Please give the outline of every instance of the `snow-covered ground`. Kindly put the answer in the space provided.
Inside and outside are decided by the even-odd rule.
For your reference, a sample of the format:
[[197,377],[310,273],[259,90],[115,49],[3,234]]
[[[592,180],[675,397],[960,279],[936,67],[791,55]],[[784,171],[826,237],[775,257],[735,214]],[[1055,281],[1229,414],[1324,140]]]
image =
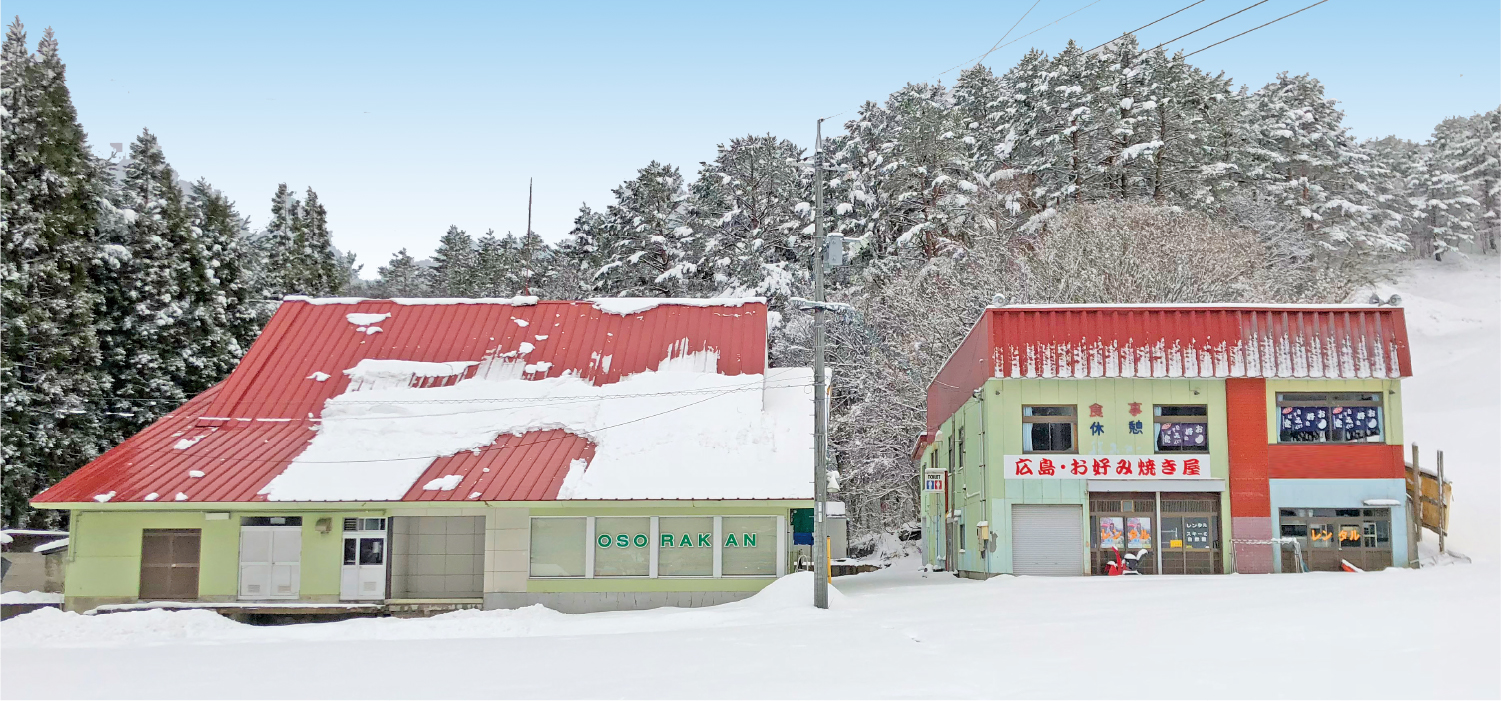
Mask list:
[[1450,543],[1475,563],[1359,574],[1317,573],[1295,576],[1068,578],[1003,577],[980,583],[920,572],[911,558],[882,571],[839,579],[831,611],[810,608],[808,574],[785,578],[750,600],[706,609],[564,615],[536,607],[514,611],[463,612],[421,620],[374,619],[268,628],[238,625],[205,611],[119,613],[91,618],[47,609],[0,623],[0,697],[236,698],[647,697],[1164,697],[1496,698],[1501,695],[1501,562],[1497,534],[1501,382],[1498,378],[1501,284],[1494,258],[1482,263],[1420,264],[1392,289],[1405,297],[1417,376],[1405,385],[1407,438],[1422,445],[1425,460],[1441,448],[1457,494]]

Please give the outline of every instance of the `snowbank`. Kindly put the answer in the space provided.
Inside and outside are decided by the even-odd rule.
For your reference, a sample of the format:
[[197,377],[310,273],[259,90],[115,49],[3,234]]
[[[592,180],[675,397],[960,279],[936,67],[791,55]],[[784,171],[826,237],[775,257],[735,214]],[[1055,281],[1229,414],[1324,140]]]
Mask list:
[[65,596],[60,593],[43,592],[34,590],[29,592],[11,591],[0,593],[0,604],[62,604]]
[[559,428],[596,443],[595,458],[578,474],[569,474],[561,499],[812,498],[812,408],[810,369],[772,369],[765,375],[719,376],[714,352],[666,357],[656,370],[631,375],[600,387],[572,375],[532,380],[521,379],[526,364],[501,355],[480,365],[472,376],[444,387],[406,387],[412,377],[461,376],[472,363],[423,363],[365,360],[347,372],[359,385],[326,403],[319,430],[304,452],[260,492],[273,501],[399,500],[437,457],[488,447],[501,435]]
[[596,308],[608,314],[626,316],[643,312],[663,305],[702,307],[739,307],[749,303],[765,304],[766,299],[762,297],[746,297],[742,298],[593,298],[588,301]]

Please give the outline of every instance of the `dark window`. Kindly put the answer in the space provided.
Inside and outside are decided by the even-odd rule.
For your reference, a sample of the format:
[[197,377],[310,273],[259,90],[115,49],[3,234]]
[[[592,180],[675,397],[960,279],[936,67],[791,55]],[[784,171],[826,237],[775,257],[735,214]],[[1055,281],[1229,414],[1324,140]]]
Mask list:
[[1155,447],[1158,452],[1198,452],[1207,453],[1209,449],[1207,430],[1207,405],[1155,405],[1154,410],[1154,437]]
[[384,563],[384,539],[380,538],[359,538],[360,548],[359,556],[361,565],[379,565]]
[[1277,393],[1277,402],[1280,443],[1312,442],[1327,443],[1380,443],[1383,439],[1382,393]]
[[1074,406],[1024,406],[1022,418],[1023,424],[1023,453],[1071,453],[1076,452],[1074,436],[1076,427],[1076,411]]
[[957,442],[957,464],[961,469],[964,465],[965,457],[965,431],[963,427],[958,428]]
[[344,553],[343,564],[348,565],[353,565],[357,564],[357,549],[358,539],[354,538],[346,538],[344,541]]
[[262,516],[257,517],[242,517],[242,525],[247,526],[302,526],[302,517],[292,516],[272,516],[268,517]]

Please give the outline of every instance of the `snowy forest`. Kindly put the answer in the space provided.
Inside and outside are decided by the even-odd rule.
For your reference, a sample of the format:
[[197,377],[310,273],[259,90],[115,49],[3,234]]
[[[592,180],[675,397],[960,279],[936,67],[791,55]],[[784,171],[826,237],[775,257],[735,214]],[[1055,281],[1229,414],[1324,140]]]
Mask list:
[[144,130],[126,152],[100,158],[90,147],[69,96],[57,40],[49,29],[32,50],[19,19],[10,26],[3,44],[3,273],[3,522],[8,526],[52,526],[59,516],[30,510],[26,499],[229,374],[283,295],[494,297],[531,293],[545,298],[765,296],[773,309],[772,364],[809,365],[811,319],[786,301],[810,293],[814,181],[823,178],[827,230],[843,235],[850,263],[832,271],[829,296],[854,308],[829,329],[835,395],[831,426],[839,497],[847,504],[857,541],[902,529],[915,518],[918,487],[910,452],[923,426],[926,386],[987,304],[998,302],[1341,302],[1412,257],[1495,256],[1501,224],[1501,112],[1443,120],[1425,142],[1355,139],[1317,78],[1285,74],[1256,90],[1193,67],[1180,55],[1140,50],[1131,35],[1087,52],[1071,42],[1053,55],[1035,49],[1003,74],[977,64],[951,84],[909,84],[879,102],[865,102],[844,125],[827,124],[821,168],[808,148],[769,134],[731,139],[692,173],[654,160],[613,191],[612,201],[582,206],[571,230],[551,244],[535,233],[475,236],[451,226],[430,258],[399,251],[368,280],[352,256],[336,251],[318,194],[271,186],[270,213],[259,226],[206,180],[180,181],[154,135]]

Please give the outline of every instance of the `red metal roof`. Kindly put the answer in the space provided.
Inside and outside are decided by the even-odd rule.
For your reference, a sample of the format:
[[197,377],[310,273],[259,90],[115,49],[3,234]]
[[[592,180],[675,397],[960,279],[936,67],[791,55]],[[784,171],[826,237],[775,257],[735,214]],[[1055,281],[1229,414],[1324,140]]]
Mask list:
[[[571,372],[600,386],[655,367],[666,357],[715,349],[720,375],[763,374],[766,367],[766,306],[760,301],[734,306],[695,306],[666,304],[628,315],[605,313],[588,302],[544,302],[521,306],[484,302],[431,303],[383,300],[333,303],[323,300],[290,300],[282,303],[232,375],[32,499],[36,505],[88,502],[114,491],[111,502],[141,502],[154,492],[160,501],[217,502],[260,501],[259,491],[307,446],[326,400],[346,392],[351,380],[342,372],[369,358],[431,362],[482,361],[494,354],[518,349],[524,341],[535,347],[524,358],[540,368],[526,378],[556,377]],[[491,447],[436,460],[402,500],[466,500],[477,490],[476,500],[553,500],[572,461],[593,459],[593,445],[585,439],[558,431],[539,431],[520,436],[501,436]],[[421,490],[422,484],[436,476],[465,474],[460,486],[452,491]],[[363,328],[346,318],[350,313],[391,315]],[[173,449],[180,440],[199,440],[187,449]],[[329,376],[325,382],[313,379],[318,372]]]
[[1402,308],[1355,305],[1086,305],[1037,306],[989,307],[928,388],[928,427],[933,431],[990,377],[1023,378],[1096,378],[1119,377],[1174,378],[1395,378],[1411,376],[1411,360]]

